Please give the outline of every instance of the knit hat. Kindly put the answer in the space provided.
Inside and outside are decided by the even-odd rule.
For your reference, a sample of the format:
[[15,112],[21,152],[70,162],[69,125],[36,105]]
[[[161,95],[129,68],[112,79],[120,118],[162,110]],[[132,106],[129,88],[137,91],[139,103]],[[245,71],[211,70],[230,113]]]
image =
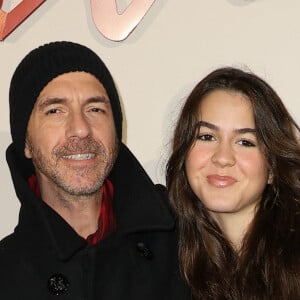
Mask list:
[[42,89],[54,78],[62,74],[75,71],[85,71],[95,76],[103,85],[109,97],[112,109],[117,135],[120,141],[122,137],[122,115],[120,103],[117,91],[111,75],[104,63],[93,51],[86,47],[76,43],[64,41],[59,41],[43,45],[33,50],[20,62],[13,75],[11,82],[9,93],[10,119],[11,133],[14,149],[19,158],[24,158],[25,137],[30,116],[35,103]]

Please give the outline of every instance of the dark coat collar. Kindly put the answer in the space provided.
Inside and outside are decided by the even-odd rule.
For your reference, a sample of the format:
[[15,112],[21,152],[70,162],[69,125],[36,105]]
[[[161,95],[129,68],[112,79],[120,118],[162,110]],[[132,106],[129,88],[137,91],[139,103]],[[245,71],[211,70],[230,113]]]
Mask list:
[[[119,155],[110,177],[114,187],[114,206],[119,234],[126,234],[147,231],[166,231],[174,229],[174,221],[168,209],[164,193],[160,193],[137,160],[125,145],[121,143]],[[79,250],[85,247],[86,243],[58,214],[39,198],[35,194],[29,187],[26,179],[31,175],[29,168],[16,157],[12,143],[7,150],[7,160],[11,173],[17,196],[21,203],[21,207],[18,225],[16,231],[24,235],[24,242],[33,238],[34,234],[38,237],[37,242],[41,244],[45,243],[53,245],[58,256],[62,260],[67,259]]]

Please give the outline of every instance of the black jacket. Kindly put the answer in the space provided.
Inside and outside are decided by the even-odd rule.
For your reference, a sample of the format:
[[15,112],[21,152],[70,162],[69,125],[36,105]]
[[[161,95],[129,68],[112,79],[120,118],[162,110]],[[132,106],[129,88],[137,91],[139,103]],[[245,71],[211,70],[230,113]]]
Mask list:
[[173,218],[168,209],[163,189],[159,186],[155,186],[130,151],[122,143],[120,153],[110,178],[114,186],[114,209],[118,227],[117,231],[93,247],[86,247],[86,241],[79,236],[75,232],[62,218],[31,191],[27,182],[24,167],[18,163],[11,145],[7,151],[7,158],[17,195],[21,202],[19,221],[14,233],[0,241],[0,299],[7,300],[44,300],[48,299],[81,300],[95,299],[100,300],[165,300],[179,300],[190,299],[186,288],[179,275],[177,253],[177,241]]

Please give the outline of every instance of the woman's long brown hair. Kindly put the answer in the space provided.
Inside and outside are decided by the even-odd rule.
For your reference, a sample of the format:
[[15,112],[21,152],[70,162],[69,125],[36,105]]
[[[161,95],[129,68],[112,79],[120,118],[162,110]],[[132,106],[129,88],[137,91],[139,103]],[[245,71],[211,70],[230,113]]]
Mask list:
[[[276,92],[263,80],[254,74],[233,68],[221,68],[212,72],[197,84],[185,102],[178,120],[173,139],[173,150],[167,165],[166,178],[167,187],[171,206],[178,220],[179,232],[179,257],[183,275],[191,289],[195,300],[200,299],[275,300],[295,300],[300,299],[300,160],[299,127],[287,110]],[[267,185],[263,194],[260,206],[244,238],[242,248],[238,255],[219,227],[193,192],[188,182],[185,170],[185,159],[195,140],[198,118],[198,107],[202,99],[211,92],[216,90],[235,91],[245,96],[252,104],[258,139],[263,146],[273,180],[272,184]]]

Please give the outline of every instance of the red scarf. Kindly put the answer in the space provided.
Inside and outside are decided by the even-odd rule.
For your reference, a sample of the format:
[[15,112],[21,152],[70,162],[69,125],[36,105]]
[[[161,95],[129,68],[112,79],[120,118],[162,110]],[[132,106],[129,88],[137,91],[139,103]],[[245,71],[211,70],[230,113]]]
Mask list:
[[[103,190],[102,199],[99,216],[98,223],[98,228],[96,232],[88,236],[86,240],[89,247],[90,246],[94,245],[102,240],[116,229],[116,223],[115,216],[113,210],[112,204],[113,196],[113,186],[111,182],[107,178],[103,185]],[[32,175],[28,180],[30,187],[35,193],[39,198],[41,195],[40,190],[38,184],[36,176]]]

